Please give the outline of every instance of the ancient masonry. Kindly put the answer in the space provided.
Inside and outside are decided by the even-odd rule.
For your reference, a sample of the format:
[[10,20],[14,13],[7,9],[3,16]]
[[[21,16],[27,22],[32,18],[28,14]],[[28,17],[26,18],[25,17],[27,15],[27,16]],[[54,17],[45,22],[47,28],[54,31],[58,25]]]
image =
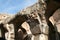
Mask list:
[[[55,36],[56,39],[54,40],[59,40],[60,35],[59,37],[58,34],[59,33],[60,33],[59,27],[60,29],[60,27],[57,26],[60,26],[60,9],[56,10],[56,12],[54,12],[54,14],[48,19],[54,27],[56,29],[52,29],[52,27],[48,25],[45,17],[45,13],[46,5],[47,5],[43,0],[39,0],[39,2],[38,2],[33,5],[22,10],[15,15],[1,14],[0,15],[0,38],[8,40],[50,40],[48,39],[52,37],[52,38],[53,40],[55,35],[56,37]],[[53,32],[51,31],[54,30]],[[48,17],[48,16],[47,15],[47,17]],[[51,28],[51,29],[50,30],[50,28]],[[56,33],[53,33],[54,32]],[[51,36],[50,37],[50,35],[51,35]],[[53,35],[54,36],[52,36],[52,35]]]

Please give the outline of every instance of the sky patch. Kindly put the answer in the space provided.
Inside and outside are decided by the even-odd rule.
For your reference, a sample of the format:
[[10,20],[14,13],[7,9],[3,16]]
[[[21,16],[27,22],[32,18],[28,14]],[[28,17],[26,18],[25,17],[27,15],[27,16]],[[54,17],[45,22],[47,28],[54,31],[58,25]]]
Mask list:
[[9,13],[14,14],[27,7],[31,5],[32,5],[38,1],[36,0],[0,0],[0,13]]

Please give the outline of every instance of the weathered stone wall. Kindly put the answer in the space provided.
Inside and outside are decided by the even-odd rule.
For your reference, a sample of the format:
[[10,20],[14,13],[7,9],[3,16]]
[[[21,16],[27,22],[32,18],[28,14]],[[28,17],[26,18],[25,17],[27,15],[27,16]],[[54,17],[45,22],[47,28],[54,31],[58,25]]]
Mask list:
[[[1,37],[6,39],[7,40],[11,40],[12,37],[13,39],[14,33],[14,26],[11,26],[14,24],[11,25],[7,23],[14,17],[12,15],[4,14],[0,14],[0,25],[4,24],[2,25],[4,26],[0,26],[0,31]],[[4,29],[4,30],[3,31],[3,29]],[[6,29],[6,30],[5,31],[5,29]],[[12,30],[12,31],[11,32],[11,30]]]
[[[46,21],[41,21],[46,19],[44,19],[44,13],[45,13],[45,10],[44,10],[45,7],[42,4],[36,3],[34,5],[31,6],[26,8],[19,12],[18,12],[19,13],[14,16],[13,18],[11,16],[8,16],[6,15],[5,16],[4,15],[2,16],[3,18],[1,18],[2,19],[2,22],[1,23],[3,23],[3,24],[8,24],[9,23],[9,24],[14,24],[14,27],[15,27],[15,31],[18,31],[19,28],[18,27],[19,24],[21,26],[21,21],[23,21],[24,20],[25,21],[23,18],[23,16],[20,15],[25,15],[25,14],[28,14],[26,16],[27,17],[26,22],[29,19],[30,20],[29,22],[33,20],[35,22],[35,24],[30,23],[31,25],[29,27],[32,26],[31,29],[33,26],[35,26],[36,22],[34,20],[37,19],[39,23],[37,25],[36,27],[38,26],[39,28],[42,25],[42,22],[44,23],[46,23]],[[27,34],[31,34],[31,31],[34,31],[34,30],[30,30],[30,28],[27,29],[30,30],[30,31],[28,31],[24,28],[26,30]],[[44,29],[41,27],[41,31]],[[8,32],[11,33],[9,32],[10,29],[8,29]],[[39,33],[41,32],[38,33],[36,33],[40,35]],[[16,35],[19,34],[17,33]],[[5,27],[7,27],[7,25]],[[34,27],[35,29],[37,29]],[[44,27],[45,25],[43,26]],[[40,29],[38,30],[39,31]],[[45,35],[42,38],[44,37]],[[34,36],[37,37],[37,36]],[[40,40],[40,37],[39,40]],[[8,27],[9,28],[9,26]],[[37,31],[35,30],[37,32]],[[45,32],[45,30],[44,31]],[[28,33],[28,32],[30,32]],[[11,40],[9,39],[9,40]],[[6,17],[6,18],[5,18]],[[30,18],[30,19],[29,18]],[[7,22],[6,21],[7,21]],[[28,24],[29,24],[29,23]],[[27,25],[27,24],[26,24]],[[39,25],[39,26],[38,26]],[[25,26],[24,26],[25,27]],[[45,29],[45,28],[44,28]],[[14,29],[13,29],[14,30]],[[15,33],[16,33],[16,32]],[[43,33],[44,34],[44,33]],[[48,33],[47,34],[48,34]],[[9,34],[10,35],[10,34]]]
[[[41,28],[40,31],[42,31],[42,33],[41,34],[39,34],[40,32],[36,34],[34,37],[35,37],[35,38],[33,38],[33,36],[32,36],[32,40],[34,39],[34,40],[38,40],[39,39],[39,40],[43,40],[44,37],[44,40],[48,40],[48,29],[49,27],[47,26],[46,20],[45,20],[44,13],[45,13],[45,4],[43,4],[41,3],[41,4],[37,3],[20,11],[19,13],[24,15],[24,14],[28,14],[28,17],[29,17],[29,14],[31,18],[32,18],[31,20],[29,19],[30,21],[32,21],[29,26],[31,27],[31,29],[30,28],[31,32],[34,31],[34,29],[32,29],[33,28],[35,27],[33,25],[35,25],[35,23],[33,23],[32,19],[34,20],[37,19],[39,23],[40,26],[39,26]],[[35,38],[37,38],[37,35],[38,37],[41,37],[37,39],[35,39]],[[44,35],[46,31],[47,35]],[[35,32],[34,33],[38,31],[35,30]],[[43,24],[43,26],[41,26]],[[37,27],[35,28],[36,29]],[[29,24],[29,23],[28,24]],[[38,24],[37,24],[38,25]],[[45,24],[45,25],[44,25]],[[31,26],[32,26],[32,27]],[[32,29],[32,30],[31,29]],[[39,29],[38,29],[39,30]],[[47,30],[46,30],[47,29]],[[39,35],[38,35],[39,34]],[[42,35],[41,35],[42,34]],[[41,39],[40,38],[41,38]]]
[[[0,25],[2,23],[3,24],[3,28],[7,29],[8,32],[7,33],[5,33],[5,35],[4,35],[7,40],[23,40],[23,39],[25,40],[26,38],[25,37],[27,37],[27,40],[48,40],[48,36],[50,37],[50,35],[53,35],[51,36],[52,40],[56,38],[56,40],[57,40],[57,37],[59,37],[57,36],[57,33],[56,34],[52,32],[57,32],[53,26],[55,24],[55,22],[57,22],[57,19],[60,20],[60,17],[59,18],[57,13],[53,15],[53,17],[54,19],[50,19],[50,21],[52,20],[53,22],[49,23],[49,18],[48,18],[50,16],[49,14],[44,15],[45,14],[46,5],[43,0],[40,1],[40,0],[39,1],[41,2],[38,2],[34,4],[33,5],[24,9],[17,13],[17,14],[12,16],[11,15],[6,15],[6,14],[0,14]],[[48,9],[51,8],[48,6],[51,5],[51,3],[47,6],[47,9],[46,12],[48,11]],[[53,38],[54,36],[57,36],[57,37]],[[47,25],[48,22],[49,26]],[[55,16],[56,14],[57,16]],[[47,17],[46,19],[45,17]],[[10,25],[11,23],[12,25]],[[59,29],[58,31],[60,31]],[[55,25],[58,26],[58,25]],[[49,30],[50,27],[50,30]],[[60,14],[59,15],[60,16]],[[46,16],[46,15],[48,15]],[[56,18],[58,18],[56,19]],[[53,23],[51,24],[51,23]],[[58,29],[58,27],[57,28]],[[13,32],[11,33],[11,32]],[[11,34],[13,34],[11,35]],[[19,37],[17,38],[17,37]],[[53,2],[52,2],[53,3]],[[53,7],[53,6],[52,6]],[[60,12],[59,12],[60,13]],[[55,18],[54,17],[55,17]],[[47,21],[46,21],[47,20]],[[60,21],[59,21],[60,22]],[[51,25],[50,25],[51,24]],[[52,25],[53,24],[53,25]],[[4,26],[5,25],[5,26]],[[60,25],[59,26],[60,26]],[[53,31],[52,30],[53,30]],[[49,33],[50,32],[50,33]],[[0,33],[1,34],[1,33]],[[8,34],[9,33],[9,34]],[[20,35],[21,34],[21,35]],[[7,35],[7,36],[6,35]],[[8,36],[9,35],[9,36]],[[28,36],[28,37],[27,37]],[[8,38],[7,38],[8,37]],[[31,39],[30,39],[31,38]],[[50,39],[49,40],[50,40]]]
[[7,23],[14,18],[14,15],[7,14],[5,13],[1,13],[0,16],[0,25],[1,23],[6,24]]

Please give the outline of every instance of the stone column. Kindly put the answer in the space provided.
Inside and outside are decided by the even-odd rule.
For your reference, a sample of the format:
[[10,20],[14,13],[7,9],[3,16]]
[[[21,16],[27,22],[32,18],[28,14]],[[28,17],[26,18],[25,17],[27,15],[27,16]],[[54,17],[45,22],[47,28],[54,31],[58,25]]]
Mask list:
[[14,29],[14,25],[12,24],[5,24],[4,27],[9,31],[5,33],[5,36],[6,40],[15,40],[14,37],[15,39]]
[[49,31],[48,33],[49,29],[47,25],[48,24],[43,23],[41,27],[41,31],[40,38],[38,39],[43,40],[48,40],[48,35]]
[[[29,24],[26,22],[24,22],[21,26],[26,30],[28,38],[27,39],[27,40],[31,40],[32,35]],[[26,37],[25,35],[24,38]]]

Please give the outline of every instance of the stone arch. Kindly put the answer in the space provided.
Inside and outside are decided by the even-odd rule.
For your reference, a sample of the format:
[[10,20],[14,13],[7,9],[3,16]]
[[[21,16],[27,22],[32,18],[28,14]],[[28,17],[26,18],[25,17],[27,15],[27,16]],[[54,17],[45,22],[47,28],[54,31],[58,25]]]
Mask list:
[[[25,29],[21,27],[21,24],[26,21],[27,19],[26,19],[26,15],[22,15],[22,14],[16,14],[15,17],[8,22],[8,24],[13,24],[14,25],[14,30],[15,30],[15,40],[22,40],[23,36],[26,31],[25,31]],[[21,39],[18,39],[19,36],[19,32],[21,35],[20,37],[21,37]],[[18,32],[18,29],[21,29],[22,31]],[[21,36],[22,36],[22,37]]]
[[58,1],[57,3],[58,0],[57,1],[52,0],[48,0],[50,1],[47,1],[47,3],[45,15],[46,21],[49,27],[49,40],[56,40],[55,37],[56,39],[55,32],[56,34],[54,26],[52,24],[49,20],[49,19],[54,13],[59,7],[60,9],[60,3]]

